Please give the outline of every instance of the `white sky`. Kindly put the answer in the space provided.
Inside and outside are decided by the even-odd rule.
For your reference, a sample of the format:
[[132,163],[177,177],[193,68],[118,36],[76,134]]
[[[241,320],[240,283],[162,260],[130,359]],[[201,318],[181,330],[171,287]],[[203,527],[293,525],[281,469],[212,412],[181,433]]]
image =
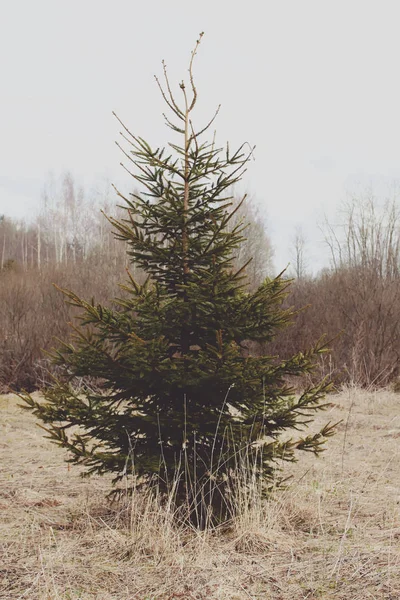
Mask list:
[[289,247],[296,225],[301,225],[309,242],[308,259],[313,271],[324,263],[324,251],[317,223],[326,211],[331,214],[349,190],[373,184],[381,189],[400,178],[400,2],[384,0],[247,0],[205,0],[201,2],[153,0],[149,2],[130,0],[2,0],[0,4],[0,213],[17,217],[30,216],[39,203],[41,190],[50,170],[58,175],[67,169],[87,185],[102,177],[127,184],[119,164],[121,158],[114,143],[120,128],[110,112],[115,110],[132,131],[158,146],[171,138],[160,114],[165,110],[152,75],[161,73],[161,59],[166,59],[172,81],[177,83],[186,75],[189,56],[200,31],[206,31],[194,68],[199,94],[198,122],[202,124],[220,102],[222,106],[216,125],[219,142],[230,141],[232,147],[246,141],[256,145],[255,158],[240,188],[255,197],[266,217],[276,252],[276,268],[285,267],[290,255]]

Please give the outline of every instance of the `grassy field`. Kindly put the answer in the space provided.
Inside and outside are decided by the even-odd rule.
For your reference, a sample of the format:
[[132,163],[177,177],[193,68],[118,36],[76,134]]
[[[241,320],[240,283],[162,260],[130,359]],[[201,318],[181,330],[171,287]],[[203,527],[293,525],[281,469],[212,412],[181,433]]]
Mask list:
[[328,441],[326,452],[320,458],[304,455],[299,463],[285,467],[286,474],[293,476],[289,487],[264,504],[258,501],[238,518],[228,531],[198,532],[174,525],[170,514],[142,496],[134,496],[133,500],[111,505],[103,498],[110,487],[107,478],[81,479],[78,468],[64,463],[64,452],[44,438],[31,415],[18,408],[18,399],[12,396],[0,397],[0,598],[36,600],[173,600],[232,600],[251,599],[295,600],[336,599],[357,600],[400,599],[400,396],[386,391],[369,392],[350,389],[329,397],[330,407],[317,418],[319,423],[342,420],[336,436]]

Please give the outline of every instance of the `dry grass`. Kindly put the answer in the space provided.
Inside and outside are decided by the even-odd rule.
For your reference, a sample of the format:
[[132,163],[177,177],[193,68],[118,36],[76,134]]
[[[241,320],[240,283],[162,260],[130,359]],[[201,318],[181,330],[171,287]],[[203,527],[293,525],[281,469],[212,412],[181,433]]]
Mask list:
[[0,398],[0,598],[36,600],[165,600],[169,599],[208,600],[262,599],[285,600],[330,598],[358,600],[400,598],[400,425],[399,396],[386,391],[370,393],[350,389],[330,398],[331,407],[318,418],[320,422],[343,419],[337,435],[328,442],[328,449],[320,459],[305,455],[299,464],[284,469],[295,476],[289,488],[264,504],[255,498],[254,507],[242,513],[229,531],[199,532],[175,526],[169,514],[147,498],[135,496],[133,501],[110,506],[104,499],[110,483],[104,478],[81,479],[76,467],[67,468],[63,451],[46,440],[31,415],[17,408],[18,399],[10,396]]

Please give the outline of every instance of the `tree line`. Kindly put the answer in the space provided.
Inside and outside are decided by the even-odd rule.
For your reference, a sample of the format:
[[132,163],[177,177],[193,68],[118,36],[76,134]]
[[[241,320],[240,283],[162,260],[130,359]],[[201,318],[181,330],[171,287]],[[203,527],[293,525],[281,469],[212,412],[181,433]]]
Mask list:
[[350,383],[364,387],[375,386],[385,386],[396,381],[399,375],[400,357],[400,206],[396,195],[382,201],[369,192],[352,198],[341,205],[335,225],[326,221],[323,227],[324,236],[331,255],[330,265],[315,276],[309,276],[304,266],[304,243],[297,238],[297,250],[301,251],[297,265],[301,266],[291,289],[290,303],[300,310],[290,331],[283,332],[271,349],[283,356],[289,354],[314,340],[320,333],[324,333],[331,342],[332,353],[320,358],[320,372],[331,377],[336,384]]
[[[119,285],[125,278],[128,259],[124,246],[115,237],[103,213],[116,217],[120,208],[111,200],[113,191],[106,187],[100,192],[90,194],[76,184],[71,174],[66,173],[57,184],[52,178],[45,187],[41,209],[36,220],[30,223],[16,221],[3,216],[0,221],[0,386],[2,390],[40,387],[46,381],[52,368],[42,349],[48,350],[53,346],[55,336],[63,339],[68,335],[72,311],[52,284],[73,289],[86,298],[94,297],[102,303],[119,294]],[[293,278],[285,305],[300,310],[292,326],[270,345],[267,351],[286,357],[324,334],[331,340],[332,353],[320,358],[319,368],[322,374],[329,374],[337,384],[349,382],[364,386],[388,384],[398,378],[400,355],[400,211],[396,197],[382,203],[370,195],[351,199],[342,209],[340,222],[335,226],[327,222],[324,228],[325,238],[331,254],[331,265],[312,277],[307,271],[306,242],[299,230],[291,241],[292,261],[288,274]],[[274,273],[272,243],[254,203],[243,204],[235,218],[249,223],[246,236],[237,253],[238,264],[244,264],[253,257],[248,269],[248,284],[253,290],[265,276]]]

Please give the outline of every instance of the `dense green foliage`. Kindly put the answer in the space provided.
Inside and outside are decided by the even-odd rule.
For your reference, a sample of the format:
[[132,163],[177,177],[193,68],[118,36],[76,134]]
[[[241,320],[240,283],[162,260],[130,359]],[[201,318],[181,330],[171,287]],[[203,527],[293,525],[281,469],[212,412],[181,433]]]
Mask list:
[[[147,281],[141,285],[129,274],[122,297],[110,308],[87,301],[64,289],[68,302],[82,311],[72,344],[63,344],[53,357],[65,374],[44,392],[45,402],[38,402],[26,395],[25,402],[43,422],[52,438],[71,452],[71,461],[85,465],[89,472],[114,472],[116,482],[132,472],[140,485],[155,481],[162,492],[174,492],[174,502],[187,507],[196,524],[203,524],[208,510],[223,518],[229,513],[228,498],[240,457],[244,456],[255,477],[270,480],[277,460],[293,460],[298,449],[317,452],[332,429],[328,426],[318,433],[304,438],[280,440],[281,433],[289,429],[300,429],[318,408],[329,385],[326,380],[304,391],[298,398],[287,382],[288,377],[301,376],[312,370],[315,357],[327,349],[322,343],[285,361],[272,356],[251,356],[248,343],[267,343],[292,320],[293,311],[281,309],[288,283],[280,276],[266,280],[253,292],[247,291],[245,267],[235,272],[232,259],[243,238],[245,224],[228,227],[233,215],[229,190],[241,177],[252,152],[244,146],[233,152],[202,140],[210,125],[197,132],[190,117],[198,97],[191,72],[195,50],[189,67],[191,99],[184,83],[179,84],[183,95],[183,109],[176,103],[165,71],[165,89],[160,85],[164,99],[177,122],[166,121],[170,128],[184,140],[165,149],[152,149],[149,144],[123,126],[122,134],[129,148],[122,150],[132,165],[132,175],[142,190],[124,199],[125,219],[110,218],[117,237],[125,243],[132,263],[149,273]],[[82,382],[78,391],[73,385],[79,377]]]

